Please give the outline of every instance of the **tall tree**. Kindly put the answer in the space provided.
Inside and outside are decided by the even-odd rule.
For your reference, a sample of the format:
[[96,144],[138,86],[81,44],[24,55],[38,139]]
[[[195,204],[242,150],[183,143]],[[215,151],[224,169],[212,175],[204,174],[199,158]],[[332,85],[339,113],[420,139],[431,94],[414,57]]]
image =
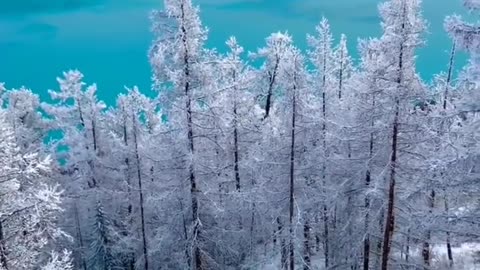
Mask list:
[[51,160],[48,156],[44,157],[34,152],[24,152],[17,144],[13,127],[7,121],[5,109],[0,108],[0,187],[1,191],[0,240],[0,265],[2,269],[32,269],[39,266],[43,259],[41,256],[45,251],[48,243],[66,234],[56,224],[57,218],[61,210],[61,192],[56,184],[50,181],[51,171],[50,164]]
[[204,269],[206,261],[202,248],[203,243],[201,209],[199,178],[196,165],[197,157],[197,134],[195,134],[195,123],[197,96],[205,82],[202,81],[202,77],[204,53],[203,44],[206,39],[206,31],[201,24],[197,9],[190,0],[165,0],[165,12],[154,12],[152,16],[153,26],[153,31],[156,37],[150,50],[150,61],[152,65],[154,82],[158,86],[168,82],[180,102],[184,105],[177,104],[186,120],[180,125],[186,135],[185,140],[185,154],[190,188],[191,204],[190,202],[191,218],[190,223],[192,228],[189,238],[191,249],[192,269]]
[[[322,214],[323,220],[323,242],[325,267],[329,267],[330,252],[329,229],[329,208],[326,196],[327,192],[328,176],[328,170],[327,161],[329,157],[328,142],[327,133],[328,135],[328,126],[327,126],[330,108],[328,108],[330,98],[335,96],[332,92],[334,88],[332,87],[333,71],[333,51],[332,47],[333,39],[330,29],[329,21],[324,17],[318,26],[316,26],[316,36],[307,35],[307,40],[310,47],[309,57],[315,68],[314,81],[314,88],[318,90],[318,95],[321,96],[321,117],[320,121],[321,147],[321,183],[323,191],[324,201],[322,206],[323,210]],[[316,238],[317,250],[321,239],[317,233]]]
[[255,53],[251,53],[250,56],[255,59],[262,58],[264,62],[260,70],[261,74],[260,76],[265,83],[264,90],[262,89],[261,96],[263,96],[265,100],[264,111],[265,109],[264,119],[268,118],[271,112],[273,105],[274,99],[277,94],[275,90],[279,87],[279,78],[281,75],[282,70],[286,63],[288,51],[292,45],[292,37],[286,33],[282,33],[278,32],[272,34],[266,38],[266,46],[260,49]]
[[399,176],[399,166],[401,162],[399,159],[399,143],[400,125],[408,115],[408,109],[412,100],[418,93],[417,78],[415,74],[415,49],[422,44],[421,35],[425,28],[425,23],[421,15],[421,0],[415,0],[409,1],[403,0],[391,0],[380,5],[380,13],[383,21],[382,25],[384,32],[382,39],[385,45],[384,52],[394,60],[386,66],[391,66],[391,73],[387,75],[392,80],[391,89],[391,93],[393,100],[393,107],[391,125],[391,133],[390,142],[391,152],[389,162],[390,170],[387,197],[386,219],[383,237],[382,260],[381,269],[387,269],[390,255],[395,227],[395,208],[397,187],[397,183]]

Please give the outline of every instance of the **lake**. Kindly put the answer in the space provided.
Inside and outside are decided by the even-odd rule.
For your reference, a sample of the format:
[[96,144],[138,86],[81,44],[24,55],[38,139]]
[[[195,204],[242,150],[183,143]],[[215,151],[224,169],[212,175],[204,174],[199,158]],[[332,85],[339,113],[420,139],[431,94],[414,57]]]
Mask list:
[[[123,87],[137,85],[146,92],[149,92],[151,74],[147,56],[147,51],[151,43],[150,25],[148,14],[154,8],[162,8],[162,0],[0,0],[0,81],[6,81],[7,88],[27,86],[40,95],[46,101],[48,96],[47,89],[57,89],[56,77],[61,76],[62,72],[69,69],[78,69],[84,73],[86,82],[90,83],[97,82],[99,89],[98,97],[113,105],[117,93],[125,91]],[[233,34],[248,51],[264,45],[264,39],[272,32],[288,30],[300,48],[306,49],[306,33],[314,33],[314,28],[323,15],[330,20],[337,42],[341,33],[348,34],[350,51],[355,55],[357,39],[381,35],[377,7],[379,1],[375,0],[198,0],[193,3],[200,5],[203,23],[210,29],[208,47],[216,47],[222,52],[225,48],[225,40]],[[446,15],[456,13],[460,14],[465,13],[460,0],[424,0],[424,16],[429,22],[429,30],[426,36],[427,46],[419,50],[418,69],[424,79],[430,80],[432,75],[446,69],[451,42],[443,30],[443,21]]]

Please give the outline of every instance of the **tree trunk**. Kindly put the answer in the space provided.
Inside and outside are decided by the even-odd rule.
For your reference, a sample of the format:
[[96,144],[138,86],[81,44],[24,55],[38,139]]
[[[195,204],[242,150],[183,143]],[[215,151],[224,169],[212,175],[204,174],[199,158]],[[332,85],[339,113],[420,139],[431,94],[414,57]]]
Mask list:
[[344,62],[344,52],[345,51],[341,50],[340,62],[339,79],[338,94],[338,98],[341,99],[342,99],[343,82]]
[[0,264],[1,268],[7,270],[9,269],[8,266],[6,254],[5,239],[4,233],[3,230],[3,224],[1,220],[0,222]]
[[[395,217],[394,210],[396,186],[397,161],[398,141],[400,109],[400,101],[397,93],[395,93],[395,108],[393,124],[392,139],[390,163],[390,180],[388,192],[388,196],[387,215],[384,233],[382,256],[382,270],[387,270],[393,235],[395,227]],[[399,94],[403,90],[404,90],[402,85],[403,81],[403,70],[404,44],[402,40],[400,44],[399,54],[397,86]],[[404,2],[403,7],[403,16],[406,17],[406,5]],[[405,22],[402,22],[401,29],[405,30]]]
[[[132,207],[131,199],[132,195],[131,188],[132,181],[130,175],[130,162],[128,150],[127,155],[124,160],[125,164],[125,179],[127,186],[127,198],[128,204],[127,202],[128,225],[129,223],[128,229],[131,229],[133,226],[133,217],[131,216],[133,205]],[[121,107],[124,114],[123,121],[123,134],[124,144],[127,150],[128,146],[129,146],[128,141],[127,120],[125,108]],[[135,270],[135,255],[132,251],[128,256],[128,270]],[[126,229],[125,236],[128,236],[129,231],[128,233]]]
[[[320,251],[321,241],[320,236],[320,232],[318,231],[316,231],[315,236],[315,251],[318,253]],[[317,213],[315,213],[315,223],[318,227],[319,223],[319,218]]]
[[[195,173],[194,160],[188,161],[188,167],[190,186],[193,229],[192,241],[193,257],[194,262],[193,265],[194,269],[199,270],[203,269],[200,249],[198,242],[201,234],[199,210],[197,181]],[[192,101],[190,85],[191,75],[190,67],[189,50],[186,38],[188,35],[187,30],[183,23],[181,29],[183,38],[182,42],[184,53],[183,65],[184,91],[186,100],[187,126],[188,149],[189,155],[193,159],[194,159],[195,150],[194,143],[193,124],[192,115]],[[181,5],[181,20],[185,22],[185,8],[183,2]]]
[[280,56],[276,55],[275,65],[272,73],[269,72],[269,85],[267,93],[266,103],[265,108],[265,112],[264,119],[268,118],[272,104],[273,93],[273,89],[275,84],[279,66],[280,62]]
[[329,230],[328,225],[329,221],[327,209],[326,204],[324,204],[323,208],[323,212],[324,230],[324,252],[325,264],[325,268],[328,269],[329,265]]
[[[430,245],[431,231],[427,230],[425,242],[423,243],[422,254],[423,259],[426,269],[428,269],[430,265],[431,256],[430,251]],[[430,194],[427,199],[428,201],[429,210],[430,218],[432,217],[434,205],[435,205],[435,191],[432,189]]]
[[[374,269],[380,269],[381,259],[381,253],[383,245],[383,240],[380,236],[377,240],[376,245],[375,260],[375,265]],[[385,210],[383,206],[380,210],[380,216],[378,222],[380,233],[383,232],[384,226],[385,214]]]
[[235,70],[234,70],[232,75],[234,83],[233,112],[233,125],[234,131],[233,129],[234,151],[234,170],[235,180],[236,190],[239,192],[241,188],[240,176],[239,169],[239,156],[238,135],[238,117],[237,106],[238,108],[237,93],[238,89],[237,88],[236,74]]
[[407,263],[409,262],[410,254],[410,229],[408,229],[407,234],[407,238],[405,259]]
[[305,218],[303,230],[304,242],[304,253],[303,257],[304,263],[304,270],[311,270],[311,259],[310,240],[310,228],[309,219],[307,215]]
[[[325,264],[325,268],[329,268],[329,226],[328,211],[326,201],[326,183],[327,157],[328,153],[327,148],[327,137],[326,139],[327,132],[326,121],[327,123],[326,104],[326,84],[327,62],[327,55],[324,55],[323,61],[322,84],[322,117],[323,115],[322,124],[322,133],[323,151],[322,174],[322,182],[324,193],[323,215],[324,231],[324,250]],[[326,54],[327,49],[324,43],[324,51]]]
[[[449,262],[449,267],[452,268],[454,264],[452,249],[451,244],[451,240],[450,233],[451,232],[447,231],[447,237],[446,242],[447,254]],[[445,193],[444,198],[444,202],[445,212],[448,219],[449,212],[448,199],[448,198],[447,194]]]
[[[368,194],[370,188],[371,180],[371,167],[370,162],[368,164],[365,179],[365,188],[366,188],[364,205],[365,211],[365,221],[364,225],[365,231],[365,236],[363,246],[363,270],[369,270],[370,254],[370,235],[369,231],[370,215],[370,197]],[[376,104],[375,94],[373,92],[372,97],[372,112],[370,124],[370,128],[372,129],[370,133],[369,143],[369,162],[373,158],[374,142],[374,134],[373,130],[374,126],[374,118],[375,112],[374,112]]]
[[290,259],[290,270],[294,270],[295,265],[294,256],[294,244],[293,225],[294,205],[295,171],[295,139],[296,117],[296,88],[295,75],[294,78],[293,92],[292,103],[291,135],[290,158],[290,181],[289,204],[289,245],[290,255],[289,253]]
[[390,182],[388,192],[388,197],[387,214],[385,226],[383,239],[382,260],[382,270],[387,270],[390,251],[391,251],[392,239],[395,226],[394,206],[395,200],[396,177],[397,161],[397,148],[399,117],[399,102],[397,97],[395,108],[395,117],[393,125],[392,146],[392,152],[390,162],[391,169],[390,172]]
[[456,43],[455,40],[452,46],[451,53],[450,57],[448,70],[444,95],[443,105],[443,109],[446,110],[447,106],[448,97],[450,84],[452,77],[454,65],[454,60],[456,53]]
[[253,256],[254,254],[254,248],[255,238],[254,234],[255,230],[255,210],[256,206],[254,202],[252,204],[252,208],[250,226],[250,256]]
[[288,260],[287,255],[287,251],[286,247],[285,238],[281,236],[283,236],[283,225],[280,219],[280,217],[277,217],[278,233],[278,238],[280,243],[281,261],[281,269],[287,269],[287,262]]
[[[454,40],[451,51],[448,70],[446,83],[444,95],[443,108],[445,111],[447,108],[447,104],[450,85],[451,80],[453,72],[455,55],[456,55],[456,41]],[[447,254],[449,262],[449,267],[452,268],[454,263],[453,259],[453,255],[451,246],[450,233],[451,232],[447,231],[446,248],[447,246]],[[448,216],[449,211],[448,204],[448,197],[445,191],[444,202],[445,211],[447,218]]]
[[84,252],[84,247],[83,238],[80,225],[80,221],[78,213],[78,208],[76,202],[74,202],[74,211],[75,225],[77,233],[78,243],[80,251],[79,253],[82,266],[83,269],[86,270],[87,268],[87,266],[85,258],[83,254]]
[[[148,258],[148,249],[146,237],[145,215],[144,212],[144,197],[142,184],[141,167],[140,158],[138,148],[137,131],[138,133],[136,119],[133,119],[134,128],[133,135],[135,150],[135,156],[137,168],[137,173],[139,193],[139,201],[141,220],[141,231],[143,243],[144,266],[144,269],[147,270],[149,269]],[[137,115],[132,114],[134,118]]]

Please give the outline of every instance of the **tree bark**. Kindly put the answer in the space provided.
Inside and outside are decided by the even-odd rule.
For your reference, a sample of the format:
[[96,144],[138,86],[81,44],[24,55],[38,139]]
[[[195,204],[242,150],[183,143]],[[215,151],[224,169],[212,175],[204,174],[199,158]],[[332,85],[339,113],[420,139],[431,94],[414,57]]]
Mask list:
[[3,269],[7,270],[9,269],[8,266],[6,252],[5,242],[5,238],[3,230],[3,224],[1,220],[0,222],[0,265]]
[[285,239],[286,238],[282,237],[283,233],[283,225],[280,219],[280,217],[277,217],[278,232],[278,236],[280,244],[281,260],[281,269],[287,269],[288,265],[287,264],[288,259],[287,254],[287,250],[286,246]]
[[[124,160],[125,164],[125,175],[127,187],[127,209],[129,229],[131,229],[133,225],[133,217],[131,216],[133,205],[132,207],[131,199],[132,195],[131,188],[132,181],[130,175],[130,163],[129,154],[127,150],[127,155]],[[128,143],[127,119],[127,113],[124,107],[122,105],[122,110],[124,115],[123,120],[123,134],[124,146],[128,149],[129,144]],[[126,257],[129,257],[128,262],[128,269],[133,270],[135,269],[135,255],[133,251]],[[125,236],[127,236],[129,232],[125,232]]]
[[[447,74],[447,78],[444,95],[443,108],[445,111],[447,108],[447,104],[450,85],[451,80],[453,72],[455,55],[456,55],[456,43],[455,39],[452,46],[451,53],[449,63],[448,73]],[[452,268],[454,263],[453,259],[453,255],[451,246],[450,233],[451,232],[447,231],[446,248],[447,246],[447,254],[449,262],[449,267]],[[444,204],[445,212],[448,218],[449,209],[448,204],[448,197],[445,191],[444,202]]]
[[[327,137],[326,139],[327,132],[326,121],[327,123],[326,102],[326,87],[327,65],[327,51],[326,44],[324,44],[324,54],[323,61],[322,84],[322,117],[323,115],[322,124],[322,133],[323,151],[322,174],[322,182],[324,193],[324,200],[326,200],[326,186],[327,154]],[[324,250],[325,264],[325,268],[329,268],[329,226],[328,211],[326,201],[324,201],[323,208],[324,235]]]
[[[380,269],[381,261],[381,253],[383,245],[383,238],[379,237],[377,240],[376,245],[376,250],[375,255],[376,253],[375,260],[375,265],[374,269]],[[385,210],[383,206],[380,210],[380,216],[378,222],[380,233],[380,234],[383,232],[384,228],[385,214]]]
[[[189,50],[186,38],[188,33],[183,23],[181,27],[182,37],[183,35],[182,42],[184,52],[183,65],[184,88],[184,92],[186,100],[187,127],[188,150],[190,157],[193,159],[188,162],[188,167],[190,186],[193,228],[192,243],[194,264],[193,264],[194,269],[199,270],[203,270],[200,248],[198,244],[199,238],[201,234],[198,197],[198,193],[197,182],[195,173],[194,160],[195,149],[194,144],[193,124],[192,115],[192,102],[190,81],[191,77]],[[185,22],[185,7],[183,3],[181,5],[181,20]]]
[[[400,101],[397,93],[395,93],[395,104],[392,137],[391,149],[392,153],[390,159],[390,180],[388,192],[388,196],[387,215],[384,233],[382,256],[382,270],[387,270],[393,235],[395,227],[395,213],[394,215],[396,184],[397,162],[398,141],[400,109]],[[403,75],[404,40],[400,44],[398,64],[398,72],[397,85],[399,94],[402,91]],[[403,32],[405,28],[406,4],[403,2],[403,21],[401,27]]]
[[[447,229],[447,237],[446,242],[447,254],[449,262],[449,267],[452,268],[454,264],[452,249],[451,244],[451,240],[450,233]],[[449,212],[448,199],[447,194],[445,194],[444,198],[444,202],[445,212],[448,219]]]
[[449,64],[446,82],[445,90],[444,92],[443,109],[446,110],[447,106],[448,96],[449,92],[450,84],[452,77],[454,65],[454,60],[456,53],[456,43],[455,40],[452,46],[449,62]]
[[[141,169],[141,165],[139,153],[138,149],[137,128],[137,120],[134,118],[133,120],[134,128],[133,135],[135,150],[135,156],[137,168],[137,173],[139,193],[139,201],[141,220],[141,230],[143,246],[144,264],[144,269],[147,270],[149,269],[148,254],[148,249],[146,235],[145,215],[144,212],[144,197],[142,183]],[[135,117],[137,115],[131,114]]]
[[329,230],[328,225],[329,221],[327,209],[326,204],[325,203],[323,207],[323,211],[324,231],[324,248],[325,268],[328,269],[329,265]]
[[341,50],[340,62],[339,79],[338,94],[338,98],[341,99],[342,99],[343,82],[344,62],[344,52],[345,51]]
[[233,132],[234,148],[234,170],[236,189],[240,193],[241,185],[239,169],[239,156],[238,135],[238,114],[237,110],[238,104],[237,97],[238,99],[237,93],[238,89],[237,88],[236,71],[234,70],[232,75],[234,83],[233,112],[233,124],[234,128]]
[[[431,231],[427,230],[425,242],[423,243],[422,254],[423,259],[426,269],[428,269],[430,265],[431,256],[430,251],[430,247]],[[433,213],[433,209],[435,205],[435,191],[432,189],[430,195],[427,197],[429,209],[430,219]]]
[[295,139],[296,117],[296,83],[295,81],[296,79],[294,75],[293,95],[292,100],[291,138],[290,155],[290,179],[289,202],[289,245],[290,255],[289,253],[290,259],[290,270],[294,270],[295,265],[294,254],[294,243],[293,226],[294,204],[294,199],[295,177]]
[[85,258],[83,254],[84,252],[84,245],[83,238],[80,225],[80,220],[78,214],[78,208],[76,202],[74,202],[74,210],[75,226],[76,228],[78,241],[80,252],[79,251],[81,263],[84,270],[87,270],[87,266]]
[[410,257],[410,229],[408,229],[407,234],[407,238],[405,259],[408,264]]
[[280,56],[278,55],[276,56],[275,65],[272,73],[269,72],[269,84],[267,94],[264,119],[268,118],[272,104],[273,89],[275,84],[279,66],[280,60]]
[[391,243],[395,226],[394,206],[395,200],[396,177],[397,161],[397,150],[399,111],[399,102],[397,97],[395,108],[395,117],[393,125],[392,148],[392,152],[390,162],[391,169],[390,172],[390,182],[388,192],[388,197],[387,214],[385,226],[383,239],[382,260],[382,270],[388,270],[388,261],[392,243]]
[[[372,131],[370,132],[369,147],[369,162],[365,178],[365,187],[366,189],[364,206],[365,210],[365,221],[364,225],[365,231],[365,236],[363,246],[363,270],[369,270],[370,252],[370,236],[369,232],[370,212],[370,197],[368,194],[371,182],[371,171],[370,162],[373,157],[374,141],[374,132],[373,134],[374,121],[373,117],[375,112],[372,112],[372,118],[370,124]],[[376,101],[375,100],[375,96],[373,93],[372,100],[372,110],[374,110]]]
[[310,270],[311,268],[311,256],[310,237],[310,229],[309,219],[307,215],[305,218],[303,229],[304,243],[304,253],[303,257],[304,263],[304,270]]

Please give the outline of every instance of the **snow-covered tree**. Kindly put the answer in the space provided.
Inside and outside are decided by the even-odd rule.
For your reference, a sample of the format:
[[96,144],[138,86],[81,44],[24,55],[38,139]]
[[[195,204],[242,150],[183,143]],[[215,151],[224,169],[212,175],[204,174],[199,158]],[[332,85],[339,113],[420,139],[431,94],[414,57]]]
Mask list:
[[66,235],[59,228],[57,224],[58,215],[62,211],[61,204],[61,192],[56,184],[51,182],[49,178],[51,174],[50,165],[51,159],[47,157],[41,157],[36,153],[24,153],[16,143],[14,129],[6,119],[6,112],[0,108],[0,188],[1,192],[0,223],[0,264],[3,269],[31,269],[39,266],[42,260],[42,255],[49,243]]
[[[389,169],[387,193],[386,218],[383,236],[382,258],[381,269],[388,269],[394,234],[398,223],[397,203],[401,197],[397,190],[413,176],[408,174],[414,169],[409,167],[415,155],[411,156],[410,152],[415,151],[415,137],[420,135],[419,130],[413,124],[415,120],[411,113],[412,103],[416,100],[421,99],[423,88],[416,74],[415,65],[415,49],[423,44],[422,34],[425,30],[426,24],[421,15],[421,1],[417,0],[408,1],[404,0],[391,0],[380,5],[380,12],[384,34],[382,35],[383,51],[387,57],[382,58],[387,62],[382,63],[387,70],[385,79],[389,81],[387,93],[391,108],[387,113],[390,117],[388,126],[391,130],[390,137]],[[416,132],[407,132],[406,127]],[[416,158],[415,162],[420,161]]]
[[[199,170],[201,136],[202,130],[199,124],[202,107],[202,100],[205,89],[209,82],[212,75],[208,69],[209,55],[203,47],[206,38],[207,30],[202,26],[198,13],[198,8],[194,6],[190,0],[166,0],[164,12],[157,11],[152,14],[153,31],[155,38],[150,50],[150,61],[152,66],[154,83],[158,88],[165,87],[163,91],[167,94],[171,93],[175,98],[170,100],[171,104],[164,104],[164,106],[173,108],[172,113],[167,116],[173,127],[178,130],[178,143],[184,146],[181,150],[183,153],[191,200],[188,207],[190,214],[188,221],[188,252],[190,260],[189,265],[194,269],[203,269],[216,260],[207,251],[205,246],[207,238],[204,234],[209,223],[203,218],[206,204],[203,195],[207,187],[202,185]],[[179,174],[178,181],[184,181],[183,174]]]
[[271,34],[266,40],[266,46],[260,49],[255,53],[250,53],[250,57],[254,59],[264,59],[264,62],[259,72],[260,82],[262,83],[261,88],[260,97],[265,103],[264,108],[265,112],[264,119],[268,118],[269,115],[274,102],[274,98],[278,95],[278,77],[280,77],[286,63],[286,58],[288,53],[292,46],[292,37],[287,33],[276,32],[278,33]]
[[45,270],[74,270],[73,265],[71,257],[71,252],[65,250],[60,254],[56,252],[52,252],[51,255],[50,259],[47,264],[40,269]]

